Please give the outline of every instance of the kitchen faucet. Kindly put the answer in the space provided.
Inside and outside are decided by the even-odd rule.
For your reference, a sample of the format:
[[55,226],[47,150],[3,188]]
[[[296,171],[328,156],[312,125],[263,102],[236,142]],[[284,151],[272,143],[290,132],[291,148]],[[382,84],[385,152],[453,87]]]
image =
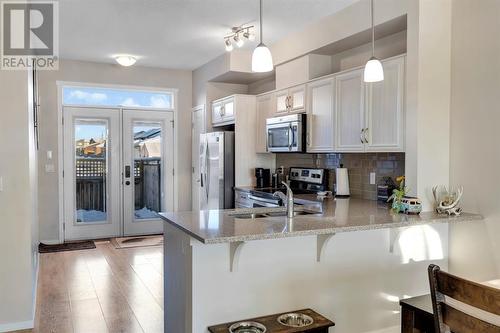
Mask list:
[[285,196],[282,191],[277,191],[272,195],[278,197],[285,203],[285,206],[287,210],[287,217],[289,218],[293,218],[294,216],[294,202],[293,193],[291,189],[288,185],[287,183],[283,182],[281,183],[286,187],[287,191],[287,195]]

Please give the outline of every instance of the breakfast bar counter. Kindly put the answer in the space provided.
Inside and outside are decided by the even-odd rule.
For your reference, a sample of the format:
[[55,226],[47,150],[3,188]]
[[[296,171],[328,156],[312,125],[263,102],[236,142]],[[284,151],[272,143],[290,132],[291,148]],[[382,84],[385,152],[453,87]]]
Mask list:
[[298,236],[328,234],[390,228],[397,228],[423,224],[450,223],[483,219],[481,215],[477,214],[464,213],[459,216],[449,216],[432,212],[423,212],[418,215],[395,214],[391,212],[388,204],[370,200],[350,198],[342,199],[326,198],[322,200],[318,200],[316,195],[296,195],[296,202],[301,204],[294,209],[300,214],[305,212],[306,214],[296,216],[291,220],[281,216],[273,216],[286,211],[285,207],[269,208],[256,208],[229,210],[211,210],[196,212],[181,212],[159,213],[167,223],[185,232],[198,241],[207,244],[269,239]]
[[450,217],[427,211],[418,215],[392,214],[386,204],[360,199],[319,199],[310,195],[296,195],[298,216],[288,219],[283,208],[220,210],[163,213],[165,241],[165,289],[165,332],[207,333],[210,326],[226,322],[284,312],[299,308],[312,308],[337,324],[330,332],[354,333],[371,332],[399,332],[399,299],[428,293],[427,267],[431,262],[446,270],[448,266],[448,224],[481,220],[483,216],[467,213]]

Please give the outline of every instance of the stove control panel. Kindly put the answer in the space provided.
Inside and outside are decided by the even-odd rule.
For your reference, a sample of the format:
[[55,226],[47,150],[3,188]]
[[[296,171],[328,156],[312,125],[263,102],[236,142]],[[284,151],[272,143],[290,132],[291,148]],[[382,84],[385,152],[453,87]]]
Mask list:
[[298,181],[317,184],[322,184],[324,180],[325,173],[325,169],[305,168],[301,168],[291,167],[289,174],[290,180],[294,181]]

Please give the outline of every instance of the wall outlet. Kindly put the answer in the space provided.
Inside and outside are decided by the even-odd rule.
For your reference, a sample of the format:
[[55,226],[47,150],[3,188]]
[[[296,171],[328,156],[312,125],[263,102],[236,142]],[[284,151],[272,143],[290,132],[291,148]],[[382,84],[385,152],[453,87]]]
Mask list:
[[376,183],[376,174],[375,172],[371,172],[370,175],[370,183],[371,185],[375,185]]

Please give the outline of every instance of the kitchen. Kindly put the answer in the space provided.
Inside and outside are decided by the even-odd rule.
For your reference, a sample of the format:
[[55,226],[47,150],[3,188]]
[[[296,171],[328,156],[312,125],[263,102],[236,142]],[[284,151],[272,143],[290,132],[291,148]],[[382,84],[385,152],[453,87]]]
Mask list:
[[[429,89],[416,90],[415,86],[450,87],[450,82],[434,73],[443,71],[424,62],[427,56],[450,63],[444,48],[434,47],[426,33],[424,44],[414,33],[427,29],[425,15],[449,10],[442,3],[420,9],[421,22],[416,25],[413,9],[384,6],[386,21],[379,22],[376,46],[373,29],[341,38],[308,53],[276,65],[272,76],[252,80],[231,67],[240,54],[231,52],[229,72],[205,81],[204,73],[210,65],[200,70],[201,81],[207,87],[200,101],[207,101],[207,127],[215,132],[200,135],[200,172],[194,174],[193,181],[199,183],[200,211],[165,213],[165,273],[173,279],[165,282],[165,322],[169,330],[225,332],[230,325],[244,325],[247,318],[311,308],[335,322],[334,332],[400,332],[401,313],[399,301],[428,293],[427,265],[432,262],[447,270],[449,259],[450,230],[457,222],[476,223],[484,218],[479,214],[462,212],[458,205],[463,192],[460,186],[444,190],[436,185],[448,184],[449,162],[443,158],[448,148],[439,150],[434,140],[447,142],[450,129],[439,121],[449,122],[449,101],[435,97]],[[375,51],[381,61],[383,80],[367,80],[365,64]],[[448,208],[451,215],[434,212],[440,198],[439,191],[453,197]],[[399,202],[387,204],[394,190],[399,190]],[[292,35],[298,40],[319,27],[312,27],[307,31]],[[450,28],[443,22],[432,28],[444,33]],[[291,37],[281,46],[289,52]],[[443,34],[434,41],[442,42]]]
[[[53,36],[37,35],[45,43],[50,36],[58,43],[52,52],[55,68],[0,68],[1,121],[0,204],[2,273],[0,277],[0,332],[145,332],[190,333],[294,332],[365,333],[425,332],[500,332],[500,206],[498,142],[500,67],[500,2],[496,0],[270,0],[152,1],[77,0],[69,2],[48,2],[43,24],[52,28]],[[30,9],[27,16],[37,15],[37,4],[22,0],[20,4],[1,3],[2,16],[25,22],[18,8]]]

